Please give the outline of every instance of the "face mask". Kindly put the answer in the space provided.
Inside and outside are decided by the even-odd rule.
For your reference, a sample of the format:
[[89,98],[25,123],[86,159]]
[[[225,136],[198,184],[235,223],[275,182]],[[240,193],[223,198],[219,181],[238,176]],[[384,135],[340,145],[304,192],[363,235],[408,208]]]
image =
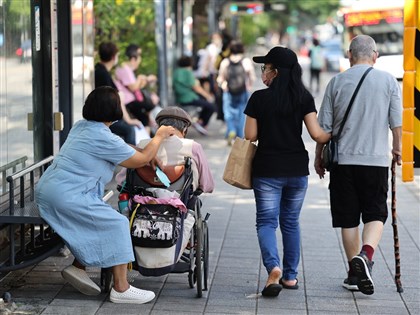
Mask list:
[[264,84],[268,87],[271,85],[275,77],[271,72],[273,72],[276,70],[271,70],[271,71],[263,73],[262,74],[262,80]]
[[114,65],[117,65],[119,60],[119,58],[117,54],[115,57]]

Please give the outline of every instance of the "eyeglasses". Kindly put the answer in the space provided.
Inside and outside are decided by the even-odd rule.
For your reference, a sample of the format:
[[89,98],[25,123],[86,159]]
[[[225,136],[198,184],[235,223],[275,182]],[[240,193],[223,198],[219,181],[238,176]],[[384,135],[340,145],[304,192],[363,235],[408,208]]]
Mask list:
[[272,69],[268,68],[264,65],[262,65],[261,68],[262,73],[268,73],[275,70],[276,69]]

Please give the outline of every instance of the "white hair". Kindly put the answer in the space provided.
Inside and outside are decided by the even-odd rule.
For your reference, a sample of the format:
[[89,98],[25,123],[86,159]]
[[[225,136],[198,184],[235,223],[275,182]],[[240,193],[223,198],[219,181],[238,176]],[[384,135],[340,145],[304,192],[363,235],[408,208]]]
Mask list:
[[373,54],[377,51],[376,44],[373,38],[367,35],[358,35],[352,39],[349,50],[351,53],[354,60],[368,59],[372,57]]

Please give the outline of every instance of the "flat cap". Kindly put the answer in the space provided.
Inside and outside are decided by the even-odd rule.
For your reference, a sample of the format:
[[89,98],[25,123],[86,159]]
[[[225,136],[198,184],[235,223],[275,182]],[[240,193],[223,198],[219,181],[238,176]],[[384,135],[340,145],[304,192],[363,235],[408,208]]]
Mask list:
[[173,118],[181,120],[187,123],[188,126],[192,125],[191,124],[191,118],[189,114],[186,111],[179,107],[175,106],[168,106],[160,111],[157,115],[155,119],[158,124],[160,125],[160,121],[165,118]]

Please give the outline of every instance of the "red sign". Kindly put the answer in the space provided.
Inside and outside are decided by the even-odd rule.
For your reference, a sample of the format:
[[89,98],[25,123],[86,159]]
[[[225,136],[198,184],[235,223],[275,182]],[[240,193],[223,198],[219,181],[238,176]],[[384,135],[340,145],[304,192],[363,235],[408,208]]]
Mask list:
[[376,11],[356,12],[350,12],[344,15],[345,25],[349,27],[353,26],[368,25],[373,25],[380,24],[382,20],[388,24],[395,23],[403,23],[403,9],[393,9],[391,10],[380,10]]

